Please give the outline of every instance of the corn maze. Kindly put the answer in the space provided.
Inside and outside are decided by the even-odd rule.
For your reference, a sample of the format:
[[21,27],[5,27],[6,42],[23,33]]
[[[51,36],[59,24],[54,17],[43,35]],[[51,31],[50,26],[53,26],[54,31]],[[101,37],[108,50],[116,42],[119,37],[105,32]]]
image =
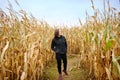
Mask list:
[[[54,31],[55,27],[50,26],[47,22],[37,20],[36,18],[31,15],[30,16],[23,10],[19,10],[21,11],[17,12],[10,7],[8,8],[9,14],[8,16],[1,8],[0,11],[0,80],[42,80],[43,72],[45,67],[50,63],[54,56],[54,54],[51,49],[51,41],[54,36]],[[86,11],[86,23],[84,24],[83,25],[79,19],[80,25],[81,26],[74,26],[70,28],[64,27],[66,26],[61,26],[61,30],[65,36],[67,40],[68,44],[68,54],[78,54],[79,58],[78,67],[84,67],[88,70],[89,70],[88,76],[90,77],[94,76],[94,80],[120,80],[120,10],[117,10],[109,5],[109,2],[105,4],[107,4],[107,8],[105,7],[103,12],[101,12],[97,9],[94,6],[93,1],[91,1],[94,14],[93,16],[89,16],[89,15]]]

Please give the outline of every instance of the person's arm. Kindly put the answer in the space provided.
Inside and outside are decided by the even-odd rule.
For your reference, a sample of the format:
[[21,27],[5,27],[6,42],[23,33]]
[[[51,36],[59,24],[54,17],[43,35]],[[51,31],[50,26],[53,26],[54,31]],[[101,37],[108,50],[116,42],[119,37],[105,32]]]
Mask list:
[[53,38],[51,45],[51,48],[54,52],[55,50],[55,43]]
[[65,42],[66,50],[67,48],[67,42],[65,37],[64,36]]

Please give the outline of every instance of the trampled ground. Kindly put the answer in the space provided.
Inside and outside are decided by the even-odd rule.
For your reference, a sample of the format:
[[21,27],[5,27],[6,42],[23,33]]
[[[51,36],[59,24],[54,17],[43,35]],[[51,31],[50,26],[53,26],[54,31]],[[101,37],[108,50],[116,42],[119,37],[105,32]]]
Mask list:
[[[73,55],[68,55],[68,71],[69,75],[67,77],[63,72],[62,76],[63,74],[63,80],[86,80],[88,72],[87,74],[87,71],[85,69],[81,68],[78,67],[79,59],[77,56]],[[44,79],[42,80],[58,80],[58,75],[56,61],[54,61],[56,62],[52,64],[54,65],[49,66],[51,67],[46,68],[44,76]]]

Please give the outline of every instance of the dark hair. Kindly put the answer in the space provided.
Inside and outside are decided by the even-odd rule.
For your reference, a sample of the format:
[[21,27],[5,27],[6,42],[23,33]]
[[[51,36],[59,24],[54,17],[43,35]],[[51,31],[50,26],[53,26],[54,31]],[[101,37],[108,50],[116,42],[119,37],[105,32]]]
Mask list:
[[59,29],[55,29],[54,35],[56,38],[59,34]]

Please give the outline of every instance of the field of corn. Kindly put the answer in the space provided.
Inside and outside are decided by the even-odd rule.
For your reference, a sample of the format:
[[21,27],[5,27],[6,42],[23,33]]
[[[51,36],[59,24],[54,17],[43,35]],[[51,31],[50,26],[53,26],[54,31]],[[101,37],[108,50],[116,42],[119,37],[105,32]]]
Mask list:
[[[46,22],[37,20],[34,16],[30,15],[29,15],[23,10],[18,11],[20,12],[16,12],[11,6],[8,8],[9,14],[8,16],[1,8],[0,11],[0,80],[42,80],[43,72],[44,72],[44,68],[49,65],[49,64],[54,57],[54,54],[51,49],[51,41],[54,36],[54,30],[56,27],[51,26]],[[117,10],[109,5],[109,1],[103,5],[104,7],[104,11],[102,12],[94,7],[93,1],[91,1],[94,14],[93,16],[89,16],[89,15],[86,11],[86,23],[84,24],[83,25],[79,19],[80,25],[81,26],[72,26],[72,28],[70,28],[62,26],[60,28],[62,32],[65,36],[67,40],[68,46],[68,54],[75,54],[79,55],[79,58],[78,67],[84,67],[89,70],[89,72],[88,77],[92,80],[120,80],[120,10]]]

